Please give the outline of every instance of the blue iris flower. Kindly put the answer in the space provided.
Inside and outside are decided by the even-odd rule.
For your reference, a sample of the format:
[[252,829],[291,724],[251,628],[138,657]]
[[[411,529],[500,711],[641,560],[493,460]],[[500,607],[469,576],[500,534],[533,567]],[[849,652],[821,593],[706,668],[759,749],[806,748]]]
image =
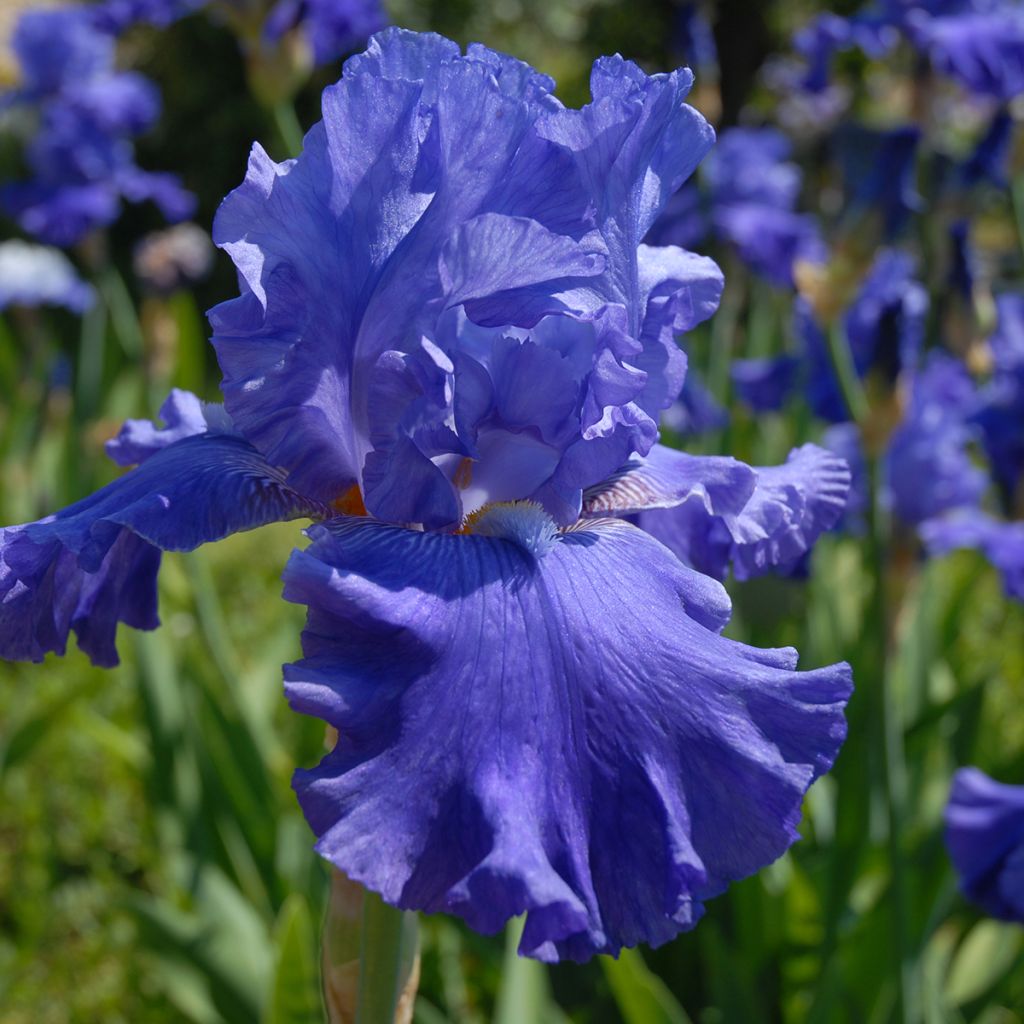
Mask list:
[[[317,65],[329,63],[348,53],[385,25],[387,19],[380,0],[279,0],[269,8],[263,28],[263,38],[268,43],[276,43],[289,31],[298,30],[305,40]],[[90,10],[92,22],[107,31],[117,34],[137,23],[165,26],[204,7],[218,7],[217,0],[102,0]],[[224,6],[230,11],[232,0],[225,0]]]
[[[876,374],[891,386],[904,370],[912,370],[920,360],[929,299],[923,285],[916,279],[914,262],[907,254],[895,249],[879,250],[842,322],[858,377]],[[801,388],[814,414],[835,424],[848,419],[848,412],[830,357],[827,338],[809,303],[801,297],[794,303],[793,330],[799,350],[774,357],[736,361],[731,373],[741,398],[757,411],[779,410],[796,388]]]
[[1024,12],[1015,0],[881,0],[849,18],[824,13],[794,36],[794,46],[807,63],[802,86],[811,91],[823,91],[828,84],[835,53],[856,47],[874,58],[884,56],[903,38],[929,61],[934,71],[953,80],[974,95],[1006,101],[1024,93]]
[[298,28],[309,43],[316,64],[326,64],[348,53],[385,25],[387,18],[379,0],[279,0],[268,15],[264,30],[265,37],[274,42],[291,28]]
[[947,516],[930,520],[922,524],[920,534],[930,555],[940,556],[958,549],[976,549],[981,551],[987,560],[1000,574],[1006,596],[1024,602],[1024,522],[1000,520],[978,508],[962,508]]
[[802,183],[802,171],[789,159],[791,147],[784,135],[772,128],[733,128],[724,132],[704,171],[710,216],[702,210],[696,186],[686,186],[672,199],[648,236],[648,241],[660,244],[692,245],[700,241],[709,229],[731,244],[753,272],[782,288],[793,285],[793,265],[799,260],[817,263],[824,259],[825,247],[813,217],[795,212]]
[[162,27],[167,26],[204,6],[210,0],[100,0],[89,8],[89,14],[93,24],[102,30],[114,35],[118,35],[137,24],[146,24]]
[[946,811],[946,844],[958,876],[961,889],[966,898],[996,918],[1024,922],[1024,786],[998,783],[978,769],[973,767],[960,769],[955,775]]
[[60,250],[15,239],[0,243],[0,310],[13,306],[34,307],[44,305],[56,305],[80,314],[91,305],[95,298],[93,289],[81,279],[67,257]]
[[893,508],[904,523],[916,525],[954,509],[978,507],[988,483],[987,474],[972,462],[969,447],[974,433],[966,422],[975,401],[975,387],[961,361],[935,351],[922,371],[913,376],[910,386],[911,396],[905,418],[890,439],[886,461],[887,482]]
[[313,518],[309,547],[293,555],[285,571],[285,599],[308,606],[302,659],[284,670],[290,704],[335,726],[339,743],[317,768],[296,773],[295,789],[324,857],[398,907],[455,913],[486,933],[527,912],[520,951],[545,960],[584,958],[640,942],[661,943],[698,922],[705,900],[778,857],[794,841],[804,792],[836,758],[852,681],[846,664],[797,673],[795,650],[756,650],[720,636],[731,610],[725,590],[626,519],[653,509],[698,506],[733,539],[730,555],[757,565],[798,555],[842,505],[846,469],[821,449],[802,448],[785,466],[758,472],[730,458],[695,457],[659,446],[657,418],[682,388],[686,362],[674,338],[714,312],[723,282],[714,262],[681,249],[639,244],[655,217],[712,144],[712,129],[684,100],[693,79],[688,70],[650,77],[618,56],[594,63],[591,105],[567,110],[552,94],[553,82],[524,64],[474,44],[465,54],[443,37],[388,30],[347,63],[298,159],[276,164],[256,145],[245,181],[221,206],[213,235],[238,266],[241,294],[210,311],[225,400],[221,407],[175,391],[162,410],[164,427],[133,420],[108,447],[116,462],[138,467],[68,510],[0,533],[0,655],[36,659],[64,649],[70,629],[98,664],[114,663],[116,623],[154,628],[160,550],[181,550],[277,519]]
[[59,246],[71,246],[91,230],[111,223],[118,215],[122,198],[133,202],[153,200],[169,220],[182,220],[193,212],[195,200],[172,174],[147,172],[136,167],[131,139],[153,125],[161,106],[156,88],[141,75],[114,70],[114,39],[96,27],[86,7],[31,11],[19,18],[12,42],[21,70],[22,88],[4,101],[32,111],[38,123],[24,153],[32,176],[31,181],[7,184],[0,188],[0,203],[30,235]]

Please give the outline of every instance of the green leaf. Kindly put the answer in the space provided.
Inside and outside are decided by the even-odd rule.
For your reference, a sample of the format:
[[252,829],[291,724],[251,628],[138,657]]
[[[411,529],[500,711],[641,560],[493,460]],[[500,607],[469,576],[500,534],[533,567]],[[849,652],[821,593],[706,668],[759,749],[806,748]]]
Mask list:
[[946,996],[953,1005],[961,1006],[985,994],[998,983],[1012,966],[1021,948],[1022,937],[1019,927],[985,919],[971,929],[954,956],[946,984]]
[[650,971],[639,952],[633,949],[624,949],[617,960],[602,955],[599,960],[619,1011],[625,1024],[690,1024],[689,1017],[661,979]]
[[519,918],[509,924],[506,930],[506,939],[501,982],[497,997],[494,1024],[521,1024],[525,1022],[554,1022],[561,1016],[551,999],[547,968],[543,963],[517,955],[517,950],[525,919]]
[[324,1013],[320,991],[318,958],[314,937],[314,928],[307,902],[299,893],[292,893],[285,901],[281,908],[274,931],[275,963],[262,1024],[322,1024]]

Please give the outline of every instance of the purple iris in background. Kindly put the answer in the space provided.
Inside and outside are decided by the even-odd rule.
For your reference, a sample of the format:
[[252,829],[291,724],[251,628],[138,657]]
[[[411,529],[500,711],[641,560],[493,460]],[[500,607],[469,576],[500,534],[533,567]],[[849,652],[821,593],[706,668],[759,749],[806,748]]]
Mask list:
[[146,172],[135,165],[131,139],[152,126],[160,111],[159,97],[153,85],[139,74],[114,70],[114,40],[95,26],[86,7],[31,11],[19,18],[12,44],[21,68],[22,88],[4,99],[7,104],[30,111],[37,123],[24,152],[32,180],[0,187],[0,203],[25,231],[44,241],[61,246],[72,246],[92,229],[110,224],[118,216],[122,198],[134,202],[152,199],[170,221],[189,217],[196,202],[173,174]]
[[712,219],[716,231],[735,246],[741,258],[755,273],[780,286],[792,286],[793,264],[799,260],[818,262],[824,258],[824,245],[813,218],[796,212],[803,175],[797,165],[789,161],[791,146],[785,136],[771,128],[733,128],[725,133],[708,163],[707,174],[713,199]]
[[116,36],[137,24],[148,24],[160,27],[165,27],[206,5],[211,0],[100,0],[88,9],[93,25]]
[[[329,63],[348,53],[385,25],[388,19],[379,0],[278,0],[269,7],[263,27],[263,40],[269,44],[277,43],[288,31],[297,30],[305,40],[317,65]],[[89,10],[93,23],[115,35],[138,23],[164,26],[203,8],[221,9],[222,13],[232,13],[236,8],[245,13],[245,4],[234,0],[102,0]]]
[[976,768],[962,768],[955,774],[946,812],[946,844],[957,873],[964,896],[992,916],[1000,919],[1024,922],[1024,786],[998,783]]
[[[921,356],[929,295],[916,277],[913,259],[897,249],[880,249],[842,320],[857,376],[879,375],[888,385],[894,384],[902,371],[915,368]],[[848,413],[829,353],[828,341],[809,303],[801,297],[794,305],[793,331],[800,349],[774,357],[736,361],[730,369],[739,396],[756,411],[779,410],[797,387],[801,388],[814,414],[833,423],[846,420]]]
[[799,167],[790,161],[791,145],[784,135],[773,128],[734,128],[725,131],[703,170],[711,218],[702,211],[696,187],[691,185],[680,191],[651,230],[648,241],[659,244],[694,245],[702,239],[711,225],[717,235],[734,245],[741,259],[758,275],[779,286],[792,286],[793,266],[798,259],[816,263],[824,258],[825,247],[813,217],[796,212],[803,177]]
[[649,77],[619,56],[594,63],[590,106],[567,110],[552,94],[553,82],[524,64],[475,44],[465,53],[442,37],[387,30],[347,63],[298,159],[276,164],[256,145],[245,181],[221,206],[213,234],[238,267],[241,294],[210,312],[223,379],[223,407],[175,391],[162,410],[164,427],[131,420],[107,449],[117,463],[139,467],[56,516],[0,532],[0,655],[36,659],[64,649],[70,629],[96,663],[114,663],[116,623],[154,628],[159,550],[181,550],[277,519],[312,518],[311,542],[285,568],[285,598],[309,607],[301,660],[284,669],[289,702],[337,728],[339,743],[317,768],[297,773],[294,784],[323,856],[400,907],[455,913],[486,933],[527,912],[521,952],[550,961],[664,941],[698,922],[705,900],[778,857],[794,840],[805,790],[833,762],[844,736],[850,673],[845,664],[797,673],[795,650],[756,650],[720,636],[731,612],[727,593],[625,517],[698,505],[761,565],[802,552],[841,506],[846,474],[841,460],[807,446],[782,467],[760,471],[728,458],[695,457],[659,446],[657,417],[678,396],[687,368],[675,338],[715,311],[723,283],[715,263],[681,249],[639,244],[660,210],[712,144],[711,127],[683,101],[693,80],[688,70]]
[[266,38],[274,42],[290,29],[298,28],[309,43],[316,64],[326,64],[350,52],[375,32],[383,28],[387,21],[380,0],[278,0],[268,15],[264,28]]
[[978,506],[987,485],[987,474],[972,462],[968,448],[973,433],[966,422],[975,398],[975,388],[964,366],[956,359],[941,353],[932,353],[927,365],[912,379],[909,406],[903,421],[890,438],[886,461],[887,484],[893,508],[904,523],[915,525],[951,510]]
[[1024,10],[1013,0],[882,0],[849,17],[825,13],[796,33],[793,45],[808,63],[802,86],[810,91],[822,91],[828,84],[835,53],[857,47],[873,58],[883,57],[903,39],[926,58],[937,73],[950,78],[974,95],[1007,101],[1024,92]]
[[948,516],[927,521],[922,524],[920,533],[930,555],[940,556],[958,549],[979,549],[999,573],[1007,596],[1024,602],[1024,522],[1009,522],[1000,520],[977,508],[963,508]]

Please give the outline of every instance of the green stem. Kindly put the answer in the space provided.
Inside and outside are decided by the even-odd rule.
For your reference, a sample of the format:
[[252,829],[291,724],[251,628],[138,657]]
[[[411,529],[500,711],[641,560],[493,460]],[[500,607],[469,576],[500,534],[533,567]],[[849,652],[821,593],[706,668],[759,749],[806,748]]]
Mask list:
[[290,101],[284,100],[274,104],[271,112],[278,132],[288,155],[292,157],[298,156],[302,149],[304,133],[293,106]]
[[1018,237],[1022,252],[1024,252],[1024,174],[1019,174],[1013,179],[1010,191],[1012,206]]
[[330,894],[322,934],[322,972],[328,1024],[410,1024],[418,978],[417,915],[400,911],[385,904],[381,898],[334,869],[332,873]]
[[98,406],[104,371],[107,318],[104,304],[98,301],[82,316],[80,335],[78,370],[76,384],[76,409],[81,417],[85,419],[94,414]]
[[841,323],[837,322],[830,327],[827,336],[829,353],[841,392],[852,419],[863,429],[870,412],[868,400],[856,368],[846,335]]
[[367,892],[364,898],[360,947],[360,968],[356,1024],[393,1024],[399,1004],[399,1000],[413,972],[417,953],[418,921],[415,914],[401,911],[386,904],[375,893]]
[[[891,522],[882,502],[882,461],[874,451],[867,452],[870,491],[868,557],[873,588],[865,633],[876,640],[868,678],[860,680],[870,706],[867,710],[873,745],[879,752],[881,784],[887,822],[887,853],[890,867],[893,953],[899,968],[893,1018],[905,1024],[918,1020],[914,959],[910,944],[910,918],[902,836],[906,815],[906,773],[902,713],[894,687],[895,677],[889,670],[889,653],[897,608],[890,608],[889,585],[893,562]],[[835,323],[828,332],[829,351],[844,400],[864,440],[871,412],[869,401],[858,375],[842,323]]]
[[865,681],[872,699],[870,726],[880,758],[882,792],[886,814],[886,849],[890,872],[893,955],[898,968],[894,1020],[909,1024],[918,1020],[915,977],[915,963],[910,941],[910,916],[902,834],[907,817],[907,796],[903,717],[898,695],[894,689],[895,677],[888,665],[896,608],[891,607],[889,584],[894,567],[891,524],[881,501],[881,460],[872,455],[869,461],[871,500],[869,514],[869,560],[874,587],[866,633],[876,639],[874,678]]

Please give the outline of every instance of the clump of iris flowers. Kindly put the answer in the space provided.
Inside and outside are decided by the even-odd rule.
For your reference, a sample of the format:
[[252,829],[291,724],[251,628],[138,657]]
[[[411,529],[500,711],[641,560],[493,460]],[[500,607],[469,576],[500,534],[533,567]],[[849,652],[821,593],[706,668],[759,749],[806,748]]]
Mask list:
[[196,200],[173,174],[144,171],[136,165],[132,139],[151,127],[160,113],[160,96],[151,82],[140,74],[115,70],[113,37],[97,27],[90,11],[83,6],[26,12],[19,20],[11,43],[20,65],[21,87],[1,99],[20,120],[28,123],[25,157],[29,180],[7,183],[0,190],[0,204],[26,232],[48,243],[70,247],[95,228],[111,224],[119,214],[122,200],[155,202],[169,221],[181,220],[193,212]]
[[706,899],[779,857],[796,838],[803,793],[832,764],[844,737],[850,670],[843,664],[797,673],[795,650],[758,650],[722,637],[731,609],[726,592],[628,519],[655,509],[697,507],[759,566],[797,556],[841,513],[848,480],[843,460],[810,446],[765,474],[729,458],[691,456],[658,445],[658,416],[680,393],[687,366],[675,338],[715,311],[723,281],[714,262],[678,248],[640,245],[655,217],[713,143],[711,127],[684,101],[693,79],[688,70],[650,77],[618,56],[594,63],[591,105],[568,110],[552,94],[554,82],[522,63],[474,44],[465,53],[443,37],[388,30],[347,63],[298,159],[276,164],[256,145],[245,181],[220,207],[213,236],[238,267],[241,294],[210,311],[225,405],[174,392],[162,410],[164,427],[131,420],[107,449],[118,464],[137,466],[111,485],[52,517],[0,531],[0,655],[31,660],[64,649],[70,630],[97,664],[114,664],[116,623],[153,629],[160,550],[182,550],[278,519],[311,518],[310,543],[285,568],[285,598],[309,607],[301,660],[284,668],[291,705],[334,726],[339,742],[318,767],[297,773],[294,785],[323,857],[397,907],[456,913],[485,933],[526,912],[520,952],[546,960],[581,959],[641,942],[660,944],[699,921]]
[[995,781],[977,768],[964,768],[956,772],[946,810],[946,842],[964,896],[992,916],[1000,919],[1024,922],[1024,786],[1003,784]]

